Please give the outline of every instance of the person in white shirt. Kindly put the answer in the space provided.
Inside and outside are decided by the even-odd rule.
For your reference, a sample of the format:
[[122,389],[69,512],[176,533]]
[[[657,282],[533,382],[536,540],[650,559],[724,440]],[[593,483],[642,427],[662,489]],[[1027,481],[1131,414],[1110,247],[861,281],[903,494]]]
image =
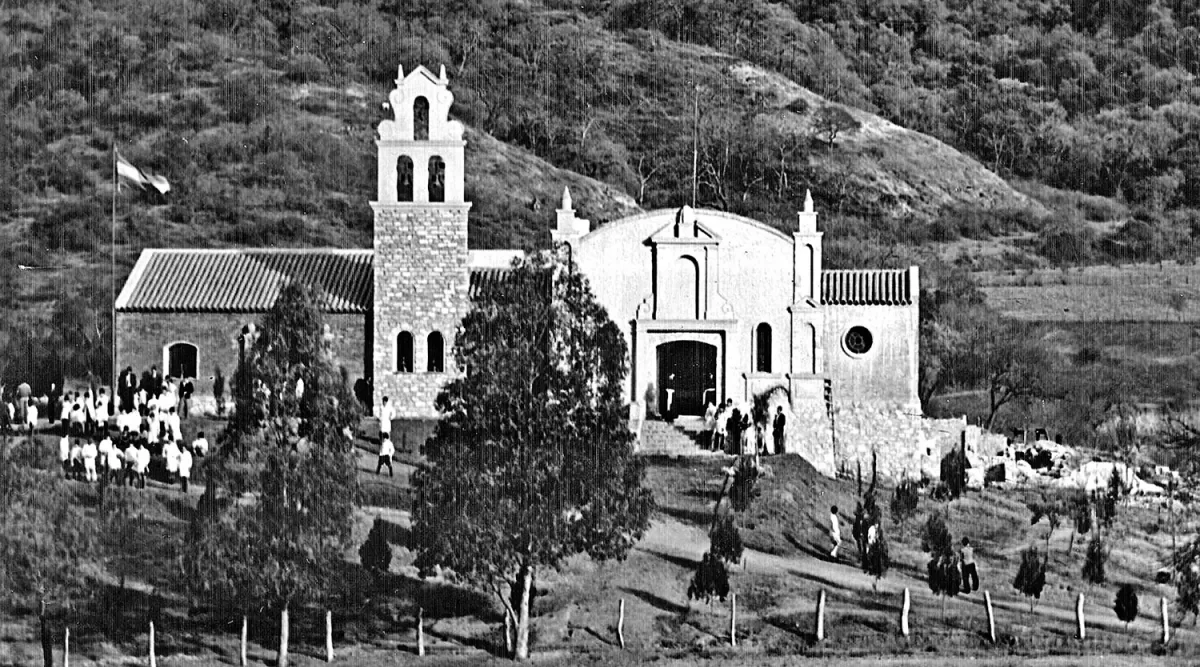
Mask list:
[[85,417],[85,433],[90,436],[96,432],[97,425],[95,397],[89,388],[84,394],[82,401]]
[[376,470],[376,474],[379,476],[382,466],[386,465],[389,470],[389,477],[394,476],[392,462],[392,458],[395,452],[393,444],[390,439],[385,435],[381,442],[379,453],[379,457]]
[[112,444],[108,451],[108,472],[111,484],[115,486],[121,484],[122,478],[124,460],[120,449],[116,444]]
[[163,455],[165,459],[165,463],[168,476],[168,483],[174,483],[175,477],[179,470],[180,458],[180,449],[174,440],[168,439],[163,448]]
[[70,439],[67,430],[67,424],[65,420],[63,423],[63,435],[60,439],[59,444],[59,459],[63,470],[64,476],[69,478],[70,474],[69,464],[70,458]]
[[379,417],[380,423],[380,432],[381,442],[390,438],[391,428],[394,417],[394,411],[390,403],[388,396],[383,396]]
[[175,407],[170,407],[166,417],[166,422],[168,433],[168,437],[173,441],[182,441],[181,426],[180,416],[177,412]]
[[107,475],[110,455],[113,445],[111,438],[106,434],[97,445],[97,465],[100,475]]
[[91,482],[97,481],[96,459],[97,459],[97,447],[89,438],[82,447],[82,454],[85,478],[86,481]]
[[105,389],[101,388],[96,401],[95,414],[96,421],[102,432],[106,430],[108,421],[111,415],[110,410],[110,401]]
[[[74,402],[74,394],[71,392],[66,392],[64,395],[59,409],[60,411],[59,419],[65,422],[69,420],[71,408]],[[52,415],[48,414],[48,418],[52,417]]]
[[33,399],[28,399],[26,411],[26,424],[31,435],[36,428],[38,419],[38,409]]
[[71,473],[68,478],[79,480],[84,479],[84,467],[82,449],[82,443],[76,438],[70,450],[70,467]]
[[182,492],[187,493],[191,470],[193,463],[193,458],[191,453],[185,446],[180,452],[178,465],[180,482]]
[[69,417],[72,433],[78,436],[85,432],[87,419],[83,404],[83,399],[78,396],[71,406]]
[[139,488],[145,488],[146,484],[146,478],[151,458],[149,450],[144,443],[140,443],[136,451],[136,462],[137,468],[136,472],[138,477],[139,484]]
[[204,435],[204,431],[200,431],[197,437],[192,444],[192,449],[196,451],[197,455],[202,456],[206,456],[209,449],[209,444]]
[[837,552],[841,544],[839,515],[837,505],[831,506],[830,517],[830,538],[833,543],[833,547],[829,555],[836,560]]

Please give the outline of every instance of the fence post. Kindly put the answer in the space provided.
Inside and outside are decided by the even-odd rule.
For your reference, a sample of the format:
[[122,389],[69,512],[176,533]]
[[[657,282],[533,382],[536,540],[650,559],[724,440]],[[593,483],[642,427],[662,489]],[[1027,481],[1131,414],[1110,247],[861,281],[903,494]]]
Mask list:
[[1077,633],[1077,638],[1081,640],[1086,640],[1086,622],[1084,612],[1084,594],[1079,592],[1076,605]]
[[327,610],[325,616],[325,638],[326,662],[332,663],[334,659],[333,641],[332,634],[332,614],[331,610]]
[[903,597],[900,622],[901,633],[903,637],[907,638],[910,636],[909,621],[909,615],[911,603],[910,598],[910,591],[907,586],[903,592]]
[[1168,644],[1170,640],[1170,631],[1167,600],[1166,600],[1165,596],[1160,598],[1160,605],[1162,628],[1162,642],[1164,646]]
[[825,637],[824,619],[824,615],[826,603],[826,592],[822,589],[819,593],[816,614],[815,637],[817,642],[823,641]]
[[63,667],[69,667],[69,654],[70,636],[70,632],[69,627],[65,628],[64,644],[64,648]]
[[149,621],[149,663],[150,667],[156,667],[155,636],[155,630],[154,621]]
[[984,590],[984,596],[988,622],[989,639],[994,644],[997,640],[995,628],[995,623],[993,607],[990,592]]
[[419,608],[417,616],[417,656],[424,656],[425,654],[424,636],[423,629],[423,608]]
[[623,633],[623,628],[625,613],[625,600],[623,597],[619,602],[619,614],[616,629],[619,643],[623,650],[625,647],[625,639]]
[[731,593],[731,606],[730,629],[730,640],[732,648],[737,646],[736,631],[737,606],[736,603],[736,593]]
[[240,667],[247,667],[247,651],[248,629],[248,616],[243,614],[242,621],[242,625],[240,641]]

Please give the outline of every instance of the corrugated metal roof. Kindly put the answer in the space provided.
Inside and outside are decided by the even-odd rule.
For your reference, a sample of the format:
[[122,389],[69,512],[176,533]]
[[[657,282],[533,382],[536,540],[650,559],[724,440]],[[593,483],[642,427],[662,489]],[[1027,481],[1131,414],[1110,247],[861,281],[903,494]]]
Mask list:
[[139,312],[262,312],[270,309],[284,284],[293,279],[321,287],[327,299],[326,309],[333,313],[365,313],[373,308],[373,254],[371,250],[263,250],[257,249],[213,250],[149,249],[144,251],[117,302],[117,310]]
[[821,272],[821,303],[829,305],[908,305],[912,303],[910,277],[908,270],[837,270]]

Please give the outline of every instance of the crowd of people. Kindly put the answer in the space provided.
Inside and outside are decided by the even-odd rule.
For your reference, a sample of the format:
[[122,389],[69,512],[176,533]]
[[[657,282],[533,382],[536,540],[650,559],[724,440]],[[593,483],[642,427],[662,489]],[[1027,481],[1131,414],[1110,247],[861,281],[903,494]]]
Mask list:
[[73,480],[145,487],[152,463],[161,463],[166,482],[187,493],[195,458],[208,455],[209,445],[202,430],[190,444],[184,442],[181,422],[188,417],[194,385],[191,378],[164,377],[155,365],[139,378],[129,366],[120,373],[115,397],[110,397],[105,388],[87,389],[62,393],[54,383],[42,396],[33,396],[28,384],[22,383],[10,392],[0,388],[3,405],[0,415],[0,428],[31,434],[38,430],[53,430],[57,424],[59,435],[59,461],[65,476]]
[[752,419],[752,410],[748,404],[735,405],[731,398],[724,403],[717,406],[710,401],[707,405],[704,416],[704,427],[708,435],[709,448],[713,451],[720,451],[734,455],[771,455],[784,453],[786,446],[786,417],[782,406],[777,407],[776,415],[767,415],[771,429],[771,437],[766,437],[766,425]]

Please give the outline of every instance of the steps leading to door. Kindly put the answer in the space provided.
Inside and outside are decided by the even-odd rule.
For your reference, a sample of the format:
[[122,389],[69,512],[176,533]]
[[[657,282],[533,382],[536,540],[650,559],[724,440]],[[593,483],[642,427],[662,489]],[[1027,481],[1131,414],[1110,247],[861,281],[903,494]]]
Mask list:
[[707,434],[704,428],[702,418],[681,416],[671,423],[658,420],[647,420],[642,424],[641,439],[636,453],[643,455],[721,457],[723,453],[710,451],[704,448],[707,440]]

